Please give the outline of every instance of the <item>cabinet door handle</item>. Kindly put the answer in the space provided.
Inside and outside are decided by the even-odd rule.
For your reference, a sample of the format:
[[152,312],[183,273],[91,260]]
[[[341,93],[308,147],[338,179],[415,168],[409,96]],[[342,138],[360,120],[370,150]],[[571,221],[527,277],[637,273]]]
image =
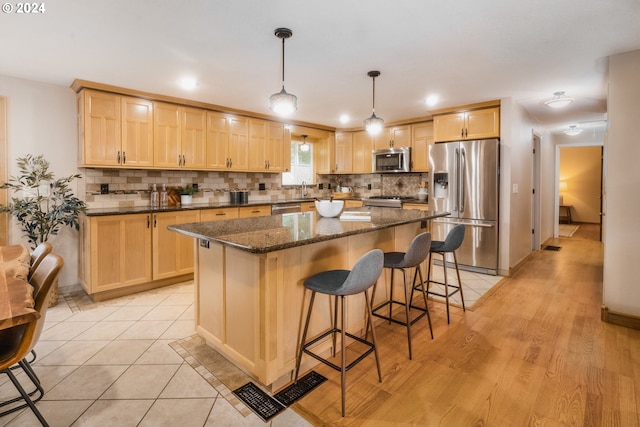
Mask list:
[[147,215],[147,228],[150,228],[150,215]]
[[153,217],[154,218],[153,225],[154,228],[157,228],[157,215],[154,214]]
[[117,153],[117,163],[120,164],[121,162],[121,154],[119,150]]
[[461,137],[463,138],[464,137],[464,133],[465,129],[463,128],[461,128]]
[[186,166],[186,158],[183,154],[182,157],[182,166]]
[[214,215],[219,216],[224,216],[227,214],[224,212],[220,213],[217,213]]
[[125,164],[126,162],[126,152],[123,151],[122,156],[122,164]]

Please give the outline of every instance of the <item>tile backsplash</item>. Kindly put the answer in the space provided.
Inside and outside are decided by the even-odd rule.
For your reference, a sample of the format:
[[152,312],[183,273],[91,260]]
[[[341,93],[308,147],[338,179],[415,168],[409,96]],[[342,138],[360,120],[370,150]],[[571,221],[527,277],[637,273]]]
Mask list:
[[[193,203],[216,203],[229,201],[229,190],[249,190],[249,202],[263,201],[267,203],[284,199],[299,198],[301,195],[300,186],[282,186],[280,174],[227,172],[103,169],[81,168],[82,179],[78,183],[78,193],[88,204],[90,209],[101,208],[136,207],[148,206],[151,188],[155,183],[159,190],[164,183],[168,189],[174,189],[197,183],[199,191],[193,196]],[[317,175],[316,184],[307,186],[307,197],[325,198],[330,196],[337,183],[352,188],[353,197],[364,198],[377,195],[416,196],[421,182],[428,182],[428,173],[400,174]],[[264,190],[259,190],[259,184],[264,184]],[[105,193],[104,184],[108,185],[108,193]],[[324,189],[318,188],[321,183]]]

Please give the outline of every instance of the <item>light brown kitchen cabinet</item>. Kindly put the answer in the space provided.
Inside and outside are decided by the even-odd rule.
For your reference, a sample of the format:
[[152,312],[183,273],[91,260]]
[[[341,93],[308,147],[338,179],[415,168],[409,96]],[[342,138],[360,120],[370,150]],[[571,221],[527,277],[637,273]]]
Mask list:
[[136,168],[145,168],[153,166],[153,103],[147,100],[136,98],[123,96],[121,99],[121,124],[122,136],[121,153],[119,158],[121,166]]
[[350,173],[352,172],[353,135],[353,132],[336,132],[335,139],[335,165],[334,172],[339,174]]
[[[259,172],[282,172],[284,168],[283,163],[284,136],[284,125],[280,123],[256,119],[249,119],[249,139],[251,148],[249,151],[249,170]],[[287,145],[287,152],[291,148]]]
[[131,214],[129,215],[113,215],[109,216],[81,217],[81,240],[80,261],[81,283],[89,295],[148,282],[152,280],[152,251],[151,214]]
[[233,116],[229,118],[229,137],[226,162],[227,170],[234,170],[245,171],[249,169],[249,119],[245,117],[235,117]]
[[492,138],[500,136],[500,130],[499,107],[493,107],[461,112],[439,115],[434,116],[434,142],[440,142],[462,140],[468,140]]
[[352,166],[352,173],[372,173],[372,154],[374,143],[372,136],[366,131],[353,132]]
[[301,212],[312,212],[316,211],[316,207],[314,202],[304,202],[302,203],[301,204]]
[[373,137],[374,145],[375,150],[390,148],[411,147],[411,125],[400,125],[386,128],[383,128],[381,132]]
[[200,219],[199,210],[163,212],[152,214],[153,270],[153,280],[158,280],[194,272],[194,257],[193,238],[171,231],[166,228],[171,225],[198,222]]
[[335,155],[335,135],[333,132],[330,136],[317,140],[314,144],[314,166],[317,174],[331,174],[335,173],[336,162]]
[[291,141],[289,136],[288,141],[285,135],[290,134],[288,130],[285,130],[284,124],[275,122],[267,122],[267,139],[264,154],[264,159],[267,165],[266,172],[284,172],[289,171],[291,162],[290,158],[290,145]]
[[344,207],[345,209],[350,208],[362,207],[364,205],[363,204],[362,200],[345,200]]
[[204,110],[163,103],[154,102],[154,166],[175,169],[204,169],[206,164],[206,146],[205,142],[206,132],[206,111]]
[[216,221],[220,220],[237,219],[238,217],[238,207],[229,207],[225,208],[209,209],[204,209],[200,211],[200,222]]
[[238,218],[247,218],[254,217],[267,216],[271,215],[271,205],[256,205],[254,206],[242,206],[238,208]]
[[207,123],[206,127],[207,131],[206,142],[206,169],[221,170],[227,169],[228,165],[228,149],[230,128],[229,127],[229,118],[224,114],[207,110]]
[[79,161],[81,165],[92,166],[119,166],[118,157],[121,152],[121,98],[117,95],[89,90],[83,90],[78,94],[79,128]]
[[153,112],[152,102],[142,99],[89,90],[83,90],[78,94],[79,128],[79,163],[84,166],[144,168],[153,166],[153,128],[152,124]]
[[434,143],[433,130],[433,122],[416,123],[411,125],[412,138],[411,139],[411,172],[425,172],[429,171],[428,147]]

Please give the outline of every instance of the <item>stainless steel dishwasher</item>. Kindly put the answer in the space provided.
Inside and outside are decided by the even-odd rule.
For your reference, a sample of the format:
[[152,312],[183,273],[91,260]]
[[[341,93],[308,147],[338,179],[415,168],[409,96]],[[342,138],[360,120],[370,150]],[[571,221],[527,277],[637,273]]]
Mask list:
[[284,203],[282,204],[273,204],[271,207],[271,215],[275,215],[289,213],[294,213],[301,212],[301,207],[300,203],[292,203],[288,204]]

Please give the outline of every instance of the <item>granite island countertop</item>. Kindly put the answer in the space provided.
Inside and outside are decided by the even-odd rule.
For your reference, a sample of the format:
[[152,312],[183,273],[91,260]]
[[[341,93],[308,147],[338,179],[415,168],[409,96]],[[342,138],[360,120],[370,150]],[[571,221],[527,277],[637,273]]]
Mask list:
[[174,225],[167,227],[171,230],[195,238],[231,246],[253,253],[266,253],[362,233],[365,233],[406,224],[430,220],[434,218],[448,216],[450,212],[443,212],[371,207],[349,208],[349,212],[370,212],[370,220],[341,220],[337,218],[323,218],[316,212],[293,213],[261,217]]

